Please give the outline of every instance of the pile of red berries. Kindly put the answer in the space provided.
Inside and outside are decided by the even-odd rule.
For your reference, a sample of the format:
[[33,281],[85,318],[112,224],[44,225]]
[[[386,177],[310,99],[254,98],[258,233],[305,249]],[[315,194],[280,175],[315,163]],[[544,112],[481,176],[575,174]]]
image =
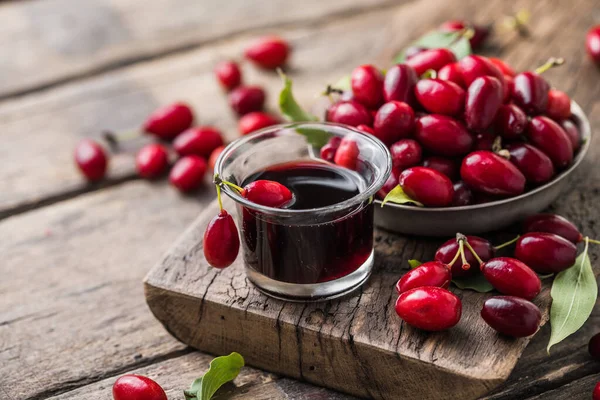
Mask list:
[[[393,161],[393,173],[378,195],[382,199],[398,184],[412,200],[430,207],[460,206],[520,195],[528,189],[547,182],[570,164],[581,141],[577,125],[571,119],[570,98],[564,92],[552,89],[540,73],[563,62],[553,59],[535,71],[517,73],[503,60],[470,54],[459,61],[449,49],[416,49],[405,63],[392,66],[385,74],[372,65],[360,65],[351,74],[351,91],[345,92],[327,109],[325,120],[349,125],[377,137],[389,147]],[[336,153],[329,150],[332,144],[326,150],[328,158],[334,158]]]
[[[576,244],[584,238],[574,224],[562,217],[552,214],[538,214],[527,219],[523,227],[524,235],[506,244],[496,247],[484,238],[457,234],[456,240],[452,239],[441,245],[435,254],[435,260],[427,262],[408,272],[398,281],[396,288],[400,296],[396,303],[396,312],[407,323],[424,330],[435,331],[451,328],[460,321],[462,306],[461,300],[447,289],[453,278],[479,273],[502,295],[489,298],[483,305],[481,316],[494,330],[506,335],[516,337],[530,336],[536,332],[540,324],[541,314],[537,306],[531,302],[541,291],[541,282],[538,274],[558,273],[572,266],[577,256]],[[496,251],[516,241],[514,257],[496,257]]]

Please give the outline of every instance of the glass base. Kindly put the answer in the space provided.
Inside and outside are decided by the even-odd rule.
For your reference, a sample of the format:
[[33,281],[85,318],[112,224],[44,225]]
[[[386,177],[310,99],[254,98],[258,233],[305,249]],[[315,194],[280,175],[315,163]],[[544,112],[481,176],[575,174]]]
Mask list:
[[281,300],[297,302],[316,301],[324,301],[334,299],[345,295],[355,290],[365,283],[371,274],[374,263],[374,251],[372,251],[368,259],[355,271],[341,278],[325,282],[313,284],[297,284],[278,281],[267,277],[250,268],[246,268],[246,273],[250,281],[256,286],[258,290],[267,295]]

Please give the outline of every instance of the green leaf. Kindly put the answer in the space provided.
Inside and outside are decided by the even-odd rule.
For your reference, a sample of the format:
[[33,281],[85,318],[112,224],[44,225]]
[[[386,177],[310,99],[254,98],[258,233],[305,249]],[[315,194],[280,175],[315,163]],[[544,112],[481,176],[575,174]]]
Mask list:
[[[461,59],[471,54],[472,52],[469,40],[465,37],[458,37],[463,33],[459,32],[451,32],[431,31],[421,37],[409,46],[417,46],[430,49],[435,48],[447,48],[454,53],[457,59]],[[404,63],[406,60],[406,50],[403,50],[394,60],[395,63]]]
[[217,390],[224,384],[236,378],[244,364],[243,356],[233,351],[230,355],[226,356],[217,357],[212,360],[210,364],[209,370],[205,373],[203,377],[198,378],[193,382],[188,390],[184,390],[185,399],[206,400],[210,400]]
[[554,273],[551,273],[547,274],[537,274],[540,279],[541,280],[542,280],[550,278],[554,276]]
[[452,281],[454,285],[461,289],[466,290],[473,290],[477,292],[484,293],[489,292],[493,290],[493,286],[489,283],[481,273],[477,273],[471,276],[456,278],[455,277]]
[[421,207],[425,206],[421,203],[412,199],[405,193],[400,185],[398,185],[388,193],[382,202],[381,207],[382,207],[388,202],[399,204],[404,204],[411,203]]
[[551,347],[577,331],[588,319],[594,307],[598,293],[597,283],[593,272],[588,254],[589,241],[586,237],[585,249],[577,258],[573,266],[557,274],[554,280],[551,291],[552,303],[550,312],[551,336],[547,348],[548,354]]
[[307,112],[298,104],[293,95],[292,90],[292,81],[284,74],[280,72],[282,78],[284,83],[284,87],[281,91],[279,97],[279,107],[281,112],[285,117],[294,122],[313,121],[319,120],[318,118]]
[[422,265],[422,262],[418,260],[414,259],[409,259],[407,261],[411,269],[414,269]]
[[305,136],[307,140],[307,142],[316,148],[319,149],[325,145],[333,135],[324,130],[316,128],[299,127],[295,128],[296,132],[297,132]]
[[185,390],[184,391],[184,395],[186,399],[191,400],[196,400],[197,398],[198,391],[200,390],[203,377],[201,377],[194,380],[189,389]]

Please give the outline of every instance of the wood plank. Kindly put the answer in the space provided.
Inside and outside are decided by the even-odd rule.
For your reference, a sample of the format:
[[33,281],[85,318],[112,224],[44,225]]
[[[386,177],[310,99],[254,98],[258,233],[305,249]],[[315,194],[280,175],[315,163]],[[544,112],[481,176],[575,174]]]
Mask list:
[[572,382],[566,385],[527,399],[530,400],[561,400],[584,399],[588,399],[592,398],[592,394],[595,386],[599,381],[597,374],[593,374]]
[[213,189],[206,189],[189,197],[182,197],[164,182],[154,184],[136,181],[0,221],[0,252],[3,256],[0,273],[4,278],[0,282],[0,390],[9,399],[41,398],[89,383],[128,369],[187,352],[185,346],[173,339],[154,319],[144,303],[141,280],[147,270],[202,209],[205,202],[214,195]]
[[1,46],[7,55],[0,66],[3,79],[0,83],[0,98],[23,94],[126,65],[196,48],[244,32],[273,30],[288,25],[314,24],[340,17],[359,14],[366,10],[385,8],[398,3],[390,0],[344,0],[332,2],[313,0],[298,2],[263,0],[248,2],[243,0],[229,1],[226,9],[208,0],[156,0],[150,3],[140,0],[88,0],[84,2],[76,0],[46,0],[0,4],[0,35],[5,39]]

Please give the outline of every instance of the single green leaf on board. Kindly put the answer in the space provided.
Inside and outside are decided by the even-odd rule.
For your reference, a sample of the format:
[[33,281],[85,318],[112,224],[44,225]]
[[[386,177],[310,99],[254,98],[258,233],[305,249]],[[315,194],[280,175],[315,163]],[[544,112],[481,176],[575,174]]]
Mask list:
[[301,127],[295,128],[296,132],[305,136],[308,143],[314,147],[319,149],[325,145],[333,135],[322,129],[317,128]]
[[220,387],[226,383],[236,378],[244,364],[243,356],[233,351],[230,355],[226,356],[217,357],[212,360],[210,364],[209,369],[203,376],[194,380],[189,389],[183,391],[187,400],[210,400]]
[[197,398],[198,391],[200,390],[201,384],[203,378],[201,377],[194,380],[189,389],[185,390],[184,391],[184,395],[187,400],[196,400]]
[[470,276],[453,278],[452,283],[459,288],[465,290],[473,290],[477,292],[484,293],[489,292],[493,290],[493,286],[489,283],[481,273],[477,273]]
[[[416,46],[429,49],[440,48],[447,48],[452,51],[459,60],[471,54],[472,50],[468,39],[463,32],[451,32],[431,31],[421,37],[410,45],[410,47]],[[406,60],[406,50],[403,50],[394,60],[395,63],[404,63]]]
[[414,259],[409,259],[407,261],[411,269],[414,269],[422,265],[422,262],[418,260]]
[[404,204],[411,203],[415,205],[421,207],[425,206],[421,203],[412,199],[405,193],[400,185],[398,185],[388,193],[382,202],[381,207],[382,207],[388,202],[399,204]]
[[597,283],[593,272],[588,254],[589,239],[585,238],[585,250],[578,256],[573,266],[557,274],[551,289],[552,303],[550,313],[551,335],[547,348],[548,354],[551,347],[577,331],[587,321],[594,307],[598,293]]
[[317,117],[307,112],[298,104],[293,95],[292,90],[292,81],[284,74],[280,72],[280,75],[284,83],[284,86],[279,95],[279,107],[282,114],[290,120],[295,122],[316,121]]

